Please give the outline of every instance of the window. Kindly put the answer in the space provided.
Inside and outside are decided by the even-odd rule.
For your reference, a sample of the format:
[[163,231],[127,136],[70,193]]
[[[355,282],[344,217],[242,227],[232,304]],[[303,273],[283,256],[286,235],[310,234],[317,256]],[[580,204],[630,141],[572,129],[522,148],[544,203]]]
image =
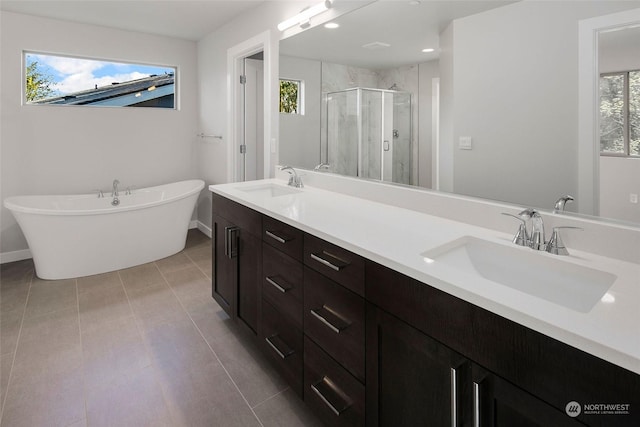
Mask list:
[[600,138],[601,154],[607,155],[628,156],[640,157],[640,70],[602,74],[600,78]]
[[168,67],[97,60],[29,52],[24,52],[24,103],[31,105],[70,105],[175,108],[175,84],[176,68]]
[[302,98],[303,86],[301,81],[280,79],[280,107],[279,109],[280,113],[295,114],[303,115],[303,105]]

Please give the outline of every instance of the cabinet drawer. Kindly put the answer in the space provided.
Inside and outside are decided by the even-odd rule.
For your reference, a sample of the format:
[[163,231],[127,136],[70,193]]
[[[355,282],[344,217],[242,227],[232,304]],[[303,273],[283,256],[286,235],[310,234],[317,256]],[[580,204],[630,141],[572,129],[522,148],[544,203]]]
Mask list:
[[262,329],[261,344],[264,350],[278,371],[297,394],[302,397],[303,375],[303,336],[302,331],[297,328],[270,304],[263,299],[262,306]]
[[364,274],[365,268],[364,259],[357,255],[349,251],[305,233],[304,238],[304,263],[310,267],[360,295],[364,297]]
[[302,310],[303,288],[303,267],[301,263],[265,243],[262,244],[263,256],[263,274],[262,283],[263,297],[269,300],[279,311],[287,316],[295,323],[298,328],[302,329]]
[[365,356],[364,352],[365,336],[365,301],[361,297],[305,266],[304,291],[304,332],[363,383],[365,376]]
[[212,207],[213,213],[230,221],[237,226],[243,229],[256,237],[260,237],[262,226],[262,215],[258,212],[215,193],[212,193]]
[[327,426],[363,426],[365,422],[365,387],[325,353],[308,338],[304,337],[304,400]]
[[263,216],[262,235],[263,241],[276,248],[297,260],[302,262],[303,242],[303,232],[300,230],[267,216]]

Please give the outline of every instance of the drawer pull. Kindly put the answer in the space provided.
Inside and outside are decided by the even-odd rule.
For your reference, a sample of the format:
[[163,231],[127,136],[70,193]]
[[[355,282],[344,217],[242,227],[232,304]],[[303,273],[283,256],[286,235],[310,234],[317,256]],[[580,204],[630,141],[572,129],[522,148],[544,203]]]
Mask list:
[[473,384],[473,422],[472,427],[480,427],[480,384],[474,381]]
[[322,251],[322,255],[324,255],[332,259],[332,260],[327,259],[322,257],[319,253],[311,253],[310,255],[311,259],[315,260],[328,267],[335,271],[339,271],[350,264],[350,263],[344,260],[340,259],[340,258],[325,251]]
[[320,381],[310,386],[311,388],[332,411],[337,416],[338,416],[352,405],[352,403],[336,385],[325,375]]
[[291,289],[291,287],[284,287],[275,281],[275,276],[273,277],[266,276],[265,279],[266,281],[280,291],[280,292],[285,293]]
[[279,243],[283,243],[283,244],[290,240],[292,240],[284,237],[279,236],[276,234],[268,230],[265,230],[265,234],[275,240],[279,242]]
[[319,309],[311,309],[310,313],[337,334],[338,333],[347,328],[351,323],[346,320],[339,315],[334,311],[325,305]]
[[229,226],[225,228],[225,255],[230,259],[235,258],[238,254],[238,239],[239,227],[235,226]]
[[451,376],[450,378],[451,386],[450,384],[451,390],[451,427],[458,427],[457,418],[457,370],[451,366],[450,371]]
[[[279,336],[277,333],[273,335],[264,339],[274,351],[283,359],[291,355],[295,352],[293,349],[289,348]],[[279,349],[282,348],[283,350]]]

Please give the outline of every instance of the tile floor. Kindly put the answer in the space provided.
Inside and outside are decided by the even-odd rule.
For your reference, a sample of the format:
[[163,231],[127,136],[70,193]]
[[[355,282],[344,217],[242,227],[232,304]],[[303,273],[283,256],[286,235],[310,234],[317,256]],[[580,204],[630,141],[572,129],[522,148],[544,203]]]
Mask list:
[[36,278],[31,260],[1,265],[0,277],[0,426],[25,426],[295,426],[320,425],[271,367],[256,345],[234,324],[211,297],[211,241],[199,231],[190,229],[185,250],[166,259],[120,271],[70,280],[44,281]]

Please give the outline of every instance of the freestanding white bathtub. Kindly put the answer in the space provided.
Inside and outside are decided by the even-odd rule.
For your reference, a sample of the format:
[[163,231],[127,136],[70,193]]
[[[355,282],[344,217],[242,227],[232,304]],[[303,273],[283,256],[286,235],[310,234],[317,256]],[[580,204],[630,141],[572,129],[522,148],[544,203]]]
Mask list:
[[119,196],[120,204],[113,207],[110,192],[99,198],[97,193],[81,195],[55,196],[18,196],[5,199],[4,206],[13,213],[26,238],[33,257],[37,276],[43,279],[61,279],[87,276],[126,268],[160,259],[175,254],[184,248],[189,224],[199,193],[204,187],[203,180],[190,180],[135,190],[128,196],[122,189]]

